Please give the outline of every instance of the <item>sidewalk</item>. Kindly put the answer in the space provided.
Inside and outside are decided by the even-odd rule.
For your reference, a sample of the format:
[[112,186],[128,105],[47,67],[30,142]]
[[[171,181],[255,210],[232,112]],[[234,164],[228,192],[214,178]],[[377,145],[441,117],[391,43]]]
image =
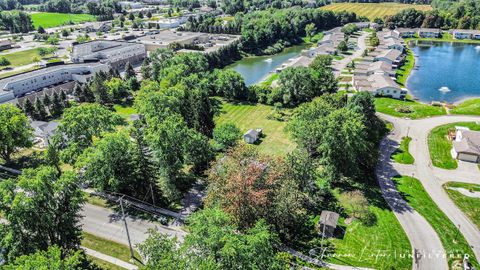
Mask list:
[[123,261],[105,254],[99,252],[82,246],[81,247],[85,252],[86,254],[91,256],[102,260],[118,266],[129,270],[136,270],[139,268],[138,267],[132,264]]

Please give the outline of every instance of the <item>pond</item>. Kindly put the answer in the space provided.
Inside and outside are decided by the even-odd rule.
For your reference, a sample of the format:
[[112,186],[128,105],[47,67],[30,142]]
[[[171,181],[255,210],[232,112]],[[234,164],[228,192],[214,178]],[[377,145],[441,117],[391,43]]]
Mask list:
[[275,72],[275,69],[280,66],[289,59],[294,57],[299,56],[302,50],[307,48],[309,45],[303,44],[290,47],[285,49],[280,53],[273,55],[263,56],[259,56],[247,57],[240,60],[229,66],[231,68],[235,70],[240,73],[243,77],[247,86],[258,83],[265,79],[270,73]]
[[406,85],[414,97],[424,102],[437,101],[458,102],[467,98],[480,96],[480,46],[472,44],[458,43],[436,42],[432,44],[418,44],[410,47],[415,56],[415,67],[407,80]]

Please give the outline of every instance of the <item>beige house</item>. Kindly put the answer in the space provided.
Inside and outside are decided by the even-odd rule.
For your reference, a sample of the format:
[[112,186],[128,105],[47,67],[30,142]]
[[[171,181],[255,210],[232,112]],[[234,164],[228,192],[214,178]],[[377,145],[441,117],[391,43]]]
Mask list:
[[480,161],[480,131],[472,131],[468,129],[470,128],[464,127],[456,127],[455,139],[453,142],[453,147],[451,153],[453,157],[459,160],[470,162],[479,163]]

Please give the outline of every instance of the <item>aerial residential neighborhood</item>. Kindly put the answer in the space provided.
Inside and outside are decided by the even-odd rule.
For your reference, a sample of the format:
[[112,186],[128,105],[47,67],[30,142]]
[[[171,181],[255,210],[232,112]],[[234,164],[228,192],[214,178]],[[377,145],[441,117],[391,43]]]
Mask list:
[[480,7],[478,0],[364,1],[141,0],[137,1],[97,0],[0,0],[0,269],[106,270],[213,269],[335,269],[339,270],[372,269],[480,270],[480,28]]

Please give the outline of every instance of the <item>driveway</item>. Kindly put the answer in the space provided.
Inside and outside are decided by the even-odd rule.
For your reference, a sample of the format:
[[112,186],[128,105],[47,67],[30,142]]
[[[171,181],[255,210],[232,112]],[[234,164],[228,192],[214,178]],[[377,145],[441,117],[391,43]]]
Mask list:
[[361,58],[363,53],[366,48],[366,44],[365,41],[368,34],[366,32],[362,32],[362,33],[358,38],[357,43],[357,47],[353,54],[352,55],[348,55],[344,58],[340,60],[334,60],[332,65],[332,69],[336,77],[340,76],[341,75],[341,71],[345,69],[349,63],[353,60],[357,58]]
[[[396,144],[400,144],[401,137],[409,135],[412,139],[410,143],[409,150],[415,159],[415,164],[410,166],[410,168],[391,162],[393,168],[399,167],[404,173],[408,172],[421,181],[425,189],[433,200],[438,206],[459,229],[471,247],[478,260],[480,257],[480,231],[454,203],[443,189],[442,184],[448,181],[456,181],[474,183],[479,183],[480,174],[477,168],[472,171],[469,166],[461,166],[461,170],[444,170],[434,167],[431,162],[428,146],[428,136],[431,130],[438,126],[456,122],[463,122],[480,121],[480,117],[472,116],[460,116],[450,115],[414,120],[405,119],[379,114],[380,117],[392,123],[395,127],[395,136],[391,137]],[[417,230],[424,230],[418,226]]]

